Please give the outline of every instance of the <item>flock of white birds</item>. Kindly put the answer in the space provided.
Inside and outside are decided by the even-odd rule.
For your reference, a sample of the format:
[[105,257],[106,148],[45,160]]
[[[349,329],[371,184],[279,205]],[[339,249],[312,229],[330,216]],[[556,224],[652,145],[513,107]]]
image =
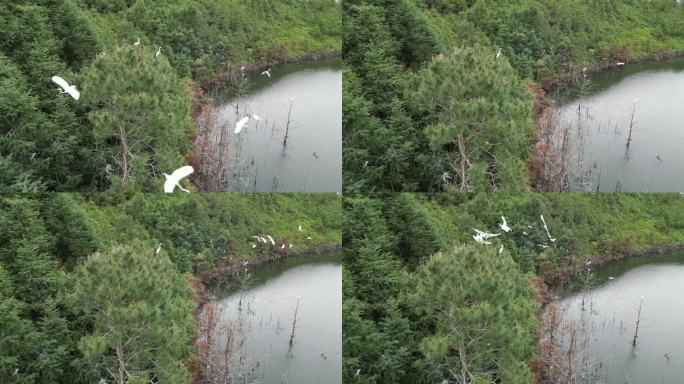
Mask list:
[[[251,236],[257,241],[250,243],[253,249],[257,248],[258,244],[262,243],[267,245],[276,246],[276,243],[274,239],[271,235],[265,235],[265,237],[258,235]],[[280,247],[281,250],[287,249],[285,243],[283,242]],[[287,248],[292,248],[294,244],[287,242]],[[307,236],[306,238],[307,242],[312,240],[312,236]],[[302,232],[303,230],[301,225],[298,226],[298,232]]]
[[[189,190],[184,188],[180,185],[180,181],[194,172],[193,166],[184,166],[177,169],[170,174],[171,175],[164,173],[166,180],[164,184],[164,193],[173,193],[176,187],[185,192],[190,192]],[[59,92],[68,94],[75,100],[79,100],[80,94],[76,85],[72,85],[63,78],[56,75],[50,79],[59,86]],[[257,121],[262,119],[257,115],[253,114],[244,117],[237,121],[234,132],[235,134],[239,133],[250,119]],[[271,68],[260,73],[261,75],[265,75],[271,78]],[[155,57],[159,57],[161,53],[161,47],[159,46],[155,54]],[[134,46],[140,46],[140,39],[139,37],[133,45]],[[240,70],[244,70],[244,65]],[[32,159],[35,154],[34,152]]]
[[[472,228],[477,234],[472,236],[475,241],[480,244],[486,245],[490,245],[493,243],[487,239],[500,236],[504,233],[512,232],[512,228],[508,224],[505,217],[501,216],[502,221],[499,225],[500,229],[504,232],[495,233],[491,233],[485,232],[475,228]],[[540,216],[542,223],[550,242],[555,243],[556,239],[551,236],[543,215]],[[542,244],[537,244],[542,248],[548,248],[550,245]],[[528,232],[522,231],[523,235],[528,236]],[[500,254],[503,250],[503,244],[499,249]],[[527,228],[533,228],[528,225]]]

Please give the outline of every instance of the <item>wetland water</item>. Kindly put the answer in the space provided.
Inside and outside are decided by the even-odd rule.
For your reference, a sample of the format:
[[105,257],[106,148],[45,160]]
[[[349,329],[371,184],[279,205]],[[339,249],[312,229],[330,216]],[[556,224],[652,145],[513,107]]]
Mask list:
[[[569,294],[558,302],[563,324],[569,327],[574,324],[579,330],[577,341],[579,353],[577,357],[578,363],[590,367],[596,374],[577,383],[596,383],[617,384],[634,383],[663,384],[684,384],[684,252],[641,257],[612,263],[592,269],[590,288]],[[641,307],[640,322],[636,347],[632,346],[640,303]],[[568,348],[570,342],[565,338],[563,347]],[[576,373],[582,369],[577,366]]]
[[[324,254],[318,255],[298,256],[248,269],[252,278],[242,292],[233,289],[214,292],[218,298],[213,303],[219,314],[220,323],[234,328],[233,341],[236,346],[244,345],[241,357],[242,362],[248,365],[247,374],[235,382],[273,384],[288,383],[341,384],[342,314],[341,302],[342,290],[341,254]],[[294,341],[291,347],[289,343],[298,296],[300,295]],[[219,338],[214,342],[225,345],[227,338]]]
[[[570,185],[570,190],[639,192],[644,191],[667,192],[684,192],[684,149],[684,58],[667,61],[630,65],[623,69],[587,76],[587,83],[574,92],[574,99],[557,99],[560,127],[570,127],[570,144],[573,150],[573,175]],[[630,144],[627,150],[630,126],[632,130]]]
[[[229,191],[326,192],[341,192],[341,165],[342,113],[341,104],[342,78],[341,61],[337,58],[310,63],[289,64],[272,68],[270,78],[265,75],[254,75],[249,77],[245,93],[240,97],[229,100],[215,98],[218,126],[224,125],[228,132],[229,144],[227,164],[229,168],[225,190]],[[248,115],[258,115],[262,120],[250,119],[239,134],[234,134],[235,122]],[[287,144],[283,144],[287,131]]]

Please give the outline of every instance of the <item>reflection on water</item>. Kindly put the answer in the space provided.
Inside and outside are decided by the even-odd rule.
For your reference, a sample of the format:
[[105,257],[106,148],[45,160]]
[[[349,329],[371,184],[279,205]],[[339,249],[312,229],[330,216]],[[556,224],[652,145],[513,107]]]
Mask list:
[[[239,383],[310,383],[341,384],[341,283],[341,258],[338,254],[295,257],[291,259],[250,269],[248,288],[235,292],[236,286],[230,291],[216,293],[221,298],[213,302],[220,314],[220,323],[232,325],[235,346],[245,346],[241,358],[248,368]],[[293,342],[290,347],[295,311],[297,311]],[[226,341],[224,337],[214,342],[225,345]]]
[[626,191],[630,192],[645,191],[669,192],[684,191],[684,171],[680,168],[684,161],[684,153],[681,149],[684,143],[684,58],[670,61],[629,66],[624,69],[603,74],[588,76],[586,84],[580,80],[584,90],[571,103],[559,102],[563,105],[558,109],[561,125],[569,127],[572,133],[570,143],[574,150],[574,160],[571,166],[575,168],[571,189],[575,190]]
[[[230,142],[226,162],[230,170],[224,188],[229,191],[341,192],[341,133],[342,115],[341,106],[342,76],[340,60],[326,60],[318,63],[294,64],[271,68],[271,77],[260,75],[250,77],[245,95],[229,101],[217,101],[217,124],[226,128]],[[248,115],[258,115],[262,120],[250,119],[241,132],[237,135],[233,133],[235,122]]]
[[[590,281],[593,287],[566,297],[558,304],[562,314],[562,323],[566,331],[562,345],[566,352],[571,346],[571,338],[568,329],[576,329],[575,346],[575,373],[579,375],[580,371],[589,367],[595,372],[593,376],[577,382],[618,384],[631,383],[656,383],[679,384],[684,382],[684,302],[681,297],[684,290],[684,252],[641,258],[618,262],[592,270]],[[639,325],[636,346],[632,346],[638,317]]]

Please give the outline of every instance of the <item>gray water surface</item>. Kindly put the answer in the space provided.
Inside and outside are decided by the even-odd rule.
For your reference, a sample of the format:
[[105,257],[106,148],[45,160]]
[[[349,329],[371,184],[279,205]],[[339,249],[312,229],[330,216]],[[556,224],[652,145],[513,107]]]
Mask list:
[[[237,293],[234,288],[216,294],[220,297],[214,303],[220,312],[221,323],[230,324],[243,331],[236,333],[236,345],[245,344],[245,360],[255,368],[242,380],[235,382],[274,384],[284,383],[341,384],[342,314],[341,302],[342,288],[341,255],[336,254],[300,256],[250,269],[251,280],[247,289]],[[292,325],[298,300],[299,304],[293,346],[288,343],[292,333]]]
[[[559,119],[562,126],[570,126],[570,142],[573,149],[574,160],[572,165],[574,172],[570,186],[570,190],[639,192],[643,191],[670,192],[684,191],[684,90],[684,58],[670,61],[632,65],[606,73],[588,76],[584,94],[575,94],[575,98],[568,102],[560,100]],[[627,149],[631,124],[632,130],[630,145]]]
[[[249,78],[245,96],[229,100],[216,99],[218,124],[225,124],[229,135],[230,147],[227,161],[231,165],[226,191],[327,192],[341,192],[341,165],[342,111],[341,107],[342,75],[340,60],[324,60],[316,63],[303,63],[272,67],[270,78],[265,75],[254,75]],[[250,120],[239,134],[233,134],[236,121],[247,115],[258,115],[262,120]],[[284,145],[286,133],[288,141]]]
[[[576,324],[582,331],[578,341],[580,348],[586,348],[584,357],[594,361],[594,367],[597,371],[595,377],[578,382],[617,384],[631,383],[666,384],[684,384],[684,252],[670,254],[637,258],[613,263],[592,270],[591,288],[570,294],[559,302],[565,325]],[[642,306],[636,347],[632,346],[640,304]]]

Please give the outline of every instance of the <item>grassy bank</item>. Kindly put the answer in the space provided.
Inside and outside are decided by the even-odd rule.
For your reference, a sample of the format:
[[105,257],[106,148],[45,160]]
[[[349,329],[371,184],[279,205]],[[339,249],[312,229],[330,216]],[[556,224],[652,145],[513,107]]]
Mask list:
[[[529,189],[540,155],[533,112],[534,93],[527,90],[533,83],[536,88],[547,89],[572,80],[585,66],[592,71],[614,67],[620,62],[629,63],[668,57],[684,50],[684,8],[669,0],[638,2],[542,0],[519,0],[503,4],[492,1],[406,0],[395,2],[379,0],[360,0],[344,3],[345,104],[344,115],[344,166],[345,190],[350,192],[373,191],[482,191],[490,189],[517,191]],[[379,133],[383,140],[378,142],[372,138]]]
[[[193,316],[203,286],[195,276],[208,275],[246,260],[258,260],[302,253],[340,243],[341,197],[335,194],[244,194],[218,193],[175,196],[156,194],[96,194],[89,196],[74,194],[21,195],[0,197],[0,325],[5,335],[0,342],[0,381],[28,383],[86,383],[118,379],[112,372],[128,371],[131,375],[121,382],[159,381],[185,383],[191,381],[190,365],[196,356],[194,344],[197,324]],[[272,236],[277,246],[255,243],[254,235]]]
[[[678,194],[437,194],[433,195],[405,194],[367,198],[359,197],[345,199],[344,250],[344,376],[351,380],[357,369],[362,369],[358,381],[365,383],[434,383],[445,379],[454,380],[469,371],[477,381],[530,383],[543,367],[537,366],[539,326],[536,316],[543,300],[544,280],[552,285],[581,273],[588,259],[597,264],[623,257],[667,250],[684,243],[684,199]],[[512,230],[490,240],[492,245],[477,245],[473,239],[473,228],[499,234],[502,214]],[[540,215],[544,216],[549,232],[545,231]]]

